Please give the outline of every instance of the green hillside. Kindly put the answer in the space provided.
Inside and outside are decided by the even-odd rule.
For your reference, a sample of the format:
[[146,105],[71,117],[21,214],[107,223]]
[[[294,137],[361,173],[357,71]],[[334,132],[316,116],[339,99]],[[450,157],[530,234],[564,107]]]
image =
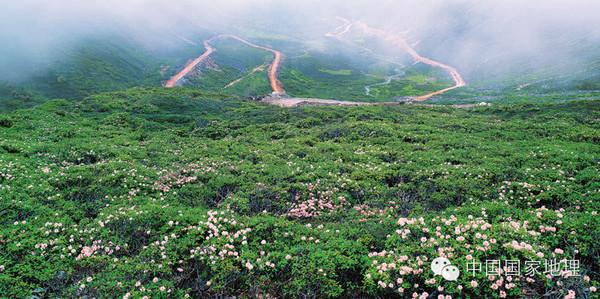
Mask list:
[[[348,297],[393,298],[447,295],[464,298],[565,296],[570,290],[583,298],[597,297],[593,287],[600,283],[599,209],[600,171],[600,100],[586,100],[557,103],[502,104],[465,110],[444,106],[397,105],[385,106],[280,108],[243,100],[236,96],[188,89],[134,89],[94,95],[78,101],[53,100],[33,108],[0,114],[0,295],[10,298],[129,297],[178,298],[188,294],[196,298],[251,297]],[[505,273],[489,278],[484,271],[466,272],[468,262],[520,260],[524,271],[526,261],[544,262],[552,259],[578,261],[576,276],[544,274],[511,278]],[[431,260],[439,255],[448,257],[462,272],[457,281],[447,281],[431,272]]]
[[27,79],[13,82],[0,82],[0,111],[7,111],[35,106],[48,100],[57,98],[71,100],[78,100],[102,92],[117,91],[133,87],[155,87],[160,86],[162,80],[166,80],[191,57],[198,53],[198,47],[184,44],[177,48],[151,49],[127,34],[114,34],[100,35],[63,45],[60,49],[53,52],[46,62],[22,71],[31,73]]

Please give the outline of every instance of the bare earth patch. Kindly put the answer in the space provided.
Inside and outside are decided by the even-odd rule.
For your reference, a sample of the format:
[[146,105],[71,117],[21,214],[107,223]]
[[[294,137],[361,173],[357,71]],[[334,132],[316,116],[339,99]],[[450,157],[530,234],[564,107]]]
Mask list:
[[261,101],[264,103],[281,106],[282,107],[312,106],[350,106],[369,105],[382,104],[380,103],[356,102],[348,101],[342,101],[322,99],[310,98],[272,98]]
[[285,98],[267,97],[260,102],[263,103],[280,106],[281,107],[290,107],[313,106],[351,106],[374,105],[400,105],[404,104],[408,105],[431,106],[431,107],[440,106],[451,107],[459,109],[464,109],[473,108],[479,106],[491,106],[492,104],[483,102],[476,104],[450,105],[423,104],[409,101],[410,102],[364,102],[344,101],[323,99],[311,98]]

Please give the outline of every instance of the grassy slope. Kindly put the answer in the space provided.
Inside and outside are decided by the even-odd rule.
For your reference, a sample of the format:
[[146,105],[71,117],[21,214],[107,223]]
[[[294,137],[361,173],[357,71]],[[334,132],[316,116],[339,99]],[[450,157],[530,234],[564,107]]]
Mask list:
[[257,71],[252,75],[248,75],[254,68],[264,64],[269,64],[273,59],[273,55],[269,52],[251,47],[236,40],[229,39],[215,41],[213,45],[217,50],[210,58],[217,66],[218,70],[203,67],[198,75],[191,76],[185,86],[207,91],[222,91],[225,86],[234,81],[243,77],[245,79],[226,89],[227,93],[236,94],[242,96],[252,95],[253,96],[269,94],[271,90],[268,79],[266,66],[263,71]]
[[[600,252],[596,236],[600,235],[599,204],[600,100],[547,104],[500,105],[467,110],[423,106],[279,108],[243,101],[235,97],[183,89],[135,89],[92,96],[80,102],[50,101],[37,108],[0,115],[0,293],[12,298],[31,295],[120,297],[125,294],[161,296],[163,286],[177,297],[187,293],[200,298],[220,294],[250,295],[265,294],[317,297],[363,295],[397,298],[414,293],[445,294],[475,298],[498,296],[502,290],[512,296],[524,291],[540,294],[552,291],[566,294],[568,288],[590,296],[588,286],[599,284]],[[507,290],[505,279],[496,291],[484,273],[462,275],[457,282],[430,281],[429,259],[452,251],[451,261],[464,272],[468,254],[478,261],[515,259],[543,261],[547,258],[580,259],[582,277],[550,280],[539,274],[532,282],[512,281],[517,285]]]
[[[285,61],[279,76],[289,94],[298,97],[330,98],[348,100],[375,102],[390,101],[397,97],[421,95],[453,85],[446,73],[422,64],[401,68],[406,74],[386,85],[372,86],[370,95],[366,96],[364,86],[386,82],[385,76],[394,75],[397,65],[379,60],[367,53],[353,52],[348,53],[348,49],[341,50],[334,48],[323,51],[312,51],[305,55],[292,56]],[[422,82],[423,77],[434,77],[438,80],[428,82]],[[330,70],[344,70],[343,74],[335,73]]]
[[[190,59],[201,54],[205,49],[201,46],[184,45],[176,50],[149,51],[141,44],[119,35],[91,38],[80,42],[76,45],[66,46],[53,57],[53,62],[39,67],[37,72],[26,81],[16,84],[0,83],[0,111],[7,111],[35,106],[49,99],[60,98],[75,100],[101,92],[120,90],[133,87],[156,87]],[[279,76],[289,94],[296,96],[374,101],[386,101],[399,96],[423,94],[450,85],[445,73],[436,72],[427,67],[412,67],[404,69],[408,75],[404,78],[389,85],[373,87],[370,97],[365,96],[364,86],[385,81],[385,75],[394,74],[394,65],[382,62],[363,54],[356,56],[348,54],[339,58],[336,49],[323,52],[315,52],[302,56],[306,46],[298,43],[284,40],[258,39],[254,42],[283,50],[286,56]],[[273,56],[268,52],[227,39],[214,42],[217,51],[211,57],[218,69],[201,68],[198,74],[188,77],[185,86],[207,91],[222,91],[224,86],[240,78],[246,78],[224,91],[242,96],[259,96],[271,93],[266,69],[247,76],[252,69],[265,63],[270,63]],[[349,77],[320,71],[322,68],[335,70],[348,68],[351,72]],[[437,76],[439,81],[423,84],[419,78],[425,76]],[[377,78],[365,76],[362,72],[378,74]],[[162,66],[169,66],[162,75]]]
[[[424,65],[405,67],[406,76],[394,81],[389,85],[373,86],[370,96],[366,96],[364,86],[385,82],[385,76],[395,74],[396,65],[379,60],[368,53],[359,52],[353,47],[346,49],[335,43],[327,43],[322,51],[311,51],[309,45],[292,41],[264,38],[256,38],[252,40],[256,44],[268,46],[283,52],[285,57],[278,76],[288,94],[294,97],[330,98],[363,101],[389,101],[396,97],[421,95],[453,85],[444,71]],[[220,70],[202,66],[198,74],[187,77],[186,87],[209,91],[221,91],[224,86],[246,75],[255,67],[272,61],[273,55],[263,50],[253,48],[233,40],[228,39],[213,42],[217,52],[210,56]],[[265,69],[247,77],[226,91],[241,96],[259,96],[271,93]],[[424,78],[436,77],[436,81],[424,81]],[[344,69],[343,75],[330,71]],[[365,74],[377,74],[376,78]],[[325,69],[331,72],[321,71]]]
[[[16,83],[8,83],[0,82],[0,111],[8,111],[16,109],[32,107],[50,99],[60,98],[70,100],[77,100],[100,92],[115,91],[133,87],[155,87],[160,85],[161,81],[167,79],[179,67],[185,64],[187,57],[192,57],[198,53],[200,47],[185,44],[179,40],[170,42],[183,44],[176,49],[169,48],[148,50],[141,42],[122,34],[108,34],[88,38],[73,44],[67,44],[53,52],[48,62],[42,65],[35,66],[31,76],[26,80]],[[165,73],[161,74],[162,66],[166,66]]]

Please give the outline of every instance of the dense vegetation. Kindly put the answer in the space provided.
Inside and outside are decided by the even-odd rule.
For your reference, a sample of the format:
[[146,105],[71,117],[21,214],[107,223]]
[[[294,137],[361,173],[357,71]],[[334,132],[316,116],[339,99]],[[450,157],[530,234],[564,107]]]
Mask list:
[[[449,295],[466,298],[499,297],[555,297],[573,294],[597,298],[595,290],[600,281],[600,219],[597,214],[600,209],[600,100],[555,103],[523,103],[460,110],[445,106],[430,107],[413,105],[381,106],[280,108],[249,102],[233,96],[182,89],[136,89],[100,94],[75,102],[54,99],[35,108],[0,115],[0,294],[10,298],[75,297],[200,297],[272,295],[276,297],[400,297]],[[484,271],[470,273],[465,270],[469,261],[520,260],[524,271],[526,260],[544,264],[545,260],[580,260],[579,275],[540,273],[532,276],[499,274],[488,277]],[[457,281],[446,281],[430,272],[431,259],[446,255],[462,272]]]
[[4,83],[0,85],[0,112],[4,112],[32,107],[45,101],[47,99],[38,95],[28,89],[8,83]]

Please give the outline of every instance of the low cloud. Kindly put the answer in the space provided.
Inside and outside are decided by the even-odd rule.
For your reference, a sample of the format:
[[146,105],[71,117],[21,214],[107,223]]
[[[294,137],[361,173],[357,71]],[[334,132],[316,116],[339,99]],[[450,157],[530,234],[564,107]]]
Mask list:
[[[107,32],[142,32],[158,35],[170,32],[189,32],[202,29],[216,32],[255,26],[257,19],[264,23],[272,20],[271,28],[284,25],[288,31],[306,34],[304,38],[320,38],[323,32],[314,32],[309,29],[326,18],[331,19],[338,15],[367,22],[372,26],[400,33],[408,33],[408,39],[417,45],[419,51],[450,64],[454,64],[464,73],[478,73],[485,64],[534,59],[541,63],[568,60],[583,64],[585,59],[572,47],[586,47],[600,40],[600,22],[597,13],[600,9],[600,3],[588,0],[562,1],[552,0],[500,1],[449,0],[416,1],[367,0],[331,1],[270,0],[246,1],[241,0],[211,1],[177,0],[173,1],[143,0],[120,1],[116,0],[61,0],[55,1],[25,0],[3,3],[0,13],[0,65],[4,70],[0,80],[18,72],[19,65],[34,64],[46,61],[57,47],[95,34]],[[269,30],[268,26],[262,26],[262,30]]]

